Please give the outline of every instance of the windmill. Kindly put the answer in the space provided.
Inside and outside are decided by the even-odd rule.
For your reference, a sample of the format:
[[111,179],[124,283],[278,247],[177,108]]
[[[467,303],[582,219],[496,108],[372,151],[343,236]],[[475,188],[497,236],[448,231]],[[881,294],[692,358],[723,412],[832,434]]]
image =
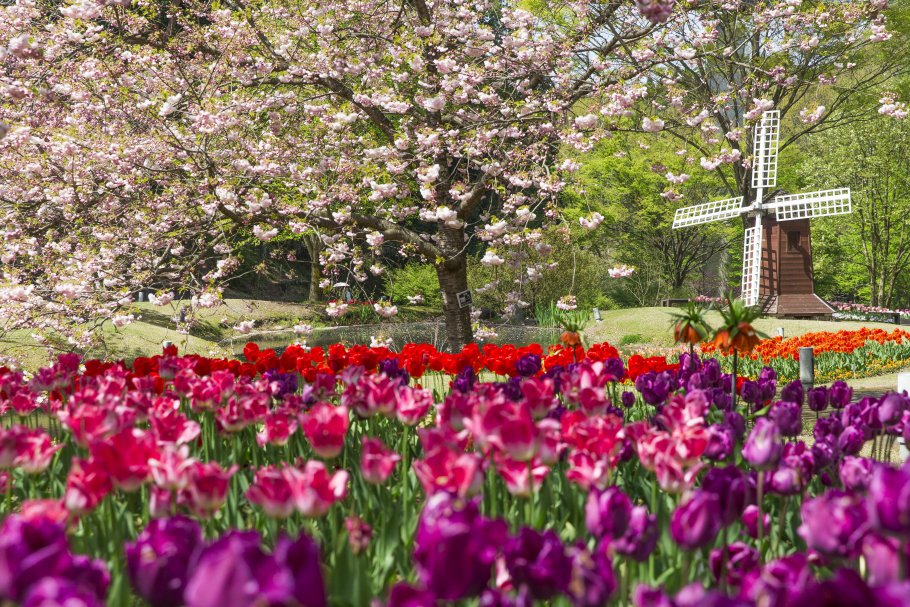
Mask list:
[[760,305],[765,313],[792,316],[812,316],[830,314],[834,311],[815,294],[809,233],[809,219],[852,213],[850,189],[844,188],[797,194],[775,196],[769,203],[763,205],[765,192],[774,187],[776,183],[780,120],[779,110],[765,111],[754,132],[754,161],[751,186],[756,192],[752,206],[743,206],[743,196],[677,209],[672,228],[676,229],[730,219],[742,215],[754,216],[755,225],[745,230],[741,298],[749,306]]

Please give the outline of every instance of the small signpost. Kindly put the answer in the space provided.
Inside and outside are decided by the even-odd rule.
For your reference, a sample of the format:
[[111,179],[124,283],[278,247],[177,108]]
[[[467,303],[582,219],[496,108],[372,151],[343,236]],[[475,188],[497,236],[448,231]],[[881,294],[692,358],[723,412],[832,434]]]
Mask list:
[[814,387],[814,351],[812,347],[799,347],[799,361],[800,381],[805,389],[808,390]]
[[460,309],[470,306],[472,303],[472,296],[470,290],[466,290],[461,292],[456,293],[456,297],[458,305]]

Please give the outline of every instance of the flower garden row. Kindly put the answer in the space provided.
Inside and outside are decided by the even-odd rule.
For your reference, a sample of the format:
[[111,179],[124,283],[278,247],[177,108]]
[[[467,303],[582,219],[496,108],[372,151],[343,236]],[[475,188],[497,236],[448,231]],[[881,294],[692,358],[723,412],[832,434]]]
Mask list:
[[[516,348],[505,382],[479,382],[473,350],[439,360],[402,354],[428,349],[410,345],[398,356],[381,356],[373,349],[287,350],[281,355],[248,347],[246,362],[176,356],[174,349],[132,364],[84,361],[68,354],[27,380],[19,372],[0,370],[0,465],[5,496],[0,541],[0,600],[28,606],[130,604],[137,596],[152,606],[365,605],[374,599],[385,605],[429,606],[476,598],[480,605],[527,605],[548,600],[575,605],[814,605],[836,596],[845,604],[910,605],[905,566],[910,534],[910,471],[884,463],[898,438],[910,432],[910,401],[900,394],[853,402],[851,389],[842,382],[805,393],[798,382],[785,385],[777,401],[777,374],[768,367],[751,380],[723,374],[717,361],[683,356],[676,365],[638,360],[627,366],[605,345],[544,356]],[[447,392],[436,397],[410,380],[435,365],[456,371]],[[804,406],[819,413],[814,429],[803,428]]]
[[[750,354],[739,361],[738,373],[755,378],[765,364],[774,368],[780,378],[794,379],[799,377],[798,355],[800,347],[812,347],[815,355],[815,367],[817,381],[824,383],[845,377],[866,377],[894,371],[910,365],[910,332],[899,329],[891,330],[862,328],[857,330],[847,331],[806,333],[800,336],[785,339],[774,337],[761,341]],[[702,345],[701,351],[705,355],[718,355],[726,364],[727,355],[722,354],[712,343]]]

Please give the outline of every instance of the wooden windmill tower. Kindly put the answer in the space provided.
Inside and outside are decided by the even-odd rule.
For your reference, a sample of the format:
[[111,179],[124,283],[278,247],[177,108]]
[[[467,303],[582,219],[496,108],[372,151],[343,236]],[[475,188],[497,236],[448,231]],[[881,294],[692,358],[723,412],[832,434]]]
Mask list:
[[755,217],[755,226],[745,230],[741,297],[748,306],[760,305],[764,313],[782,316],[808,317],[833,314],[833,309],[814,293],[814,287],[809,220],[813,218],[852,213],[850,190],[846,188],[798,194],[776,196],[767,204],[763,204],[765,192],[775,186],[776,180],[780,122],[779,111],[766,111],[754,132],[754,162],[752,174],[752,188],[757,191],[752,206],[743,206],[743,196],[677,209],[673,224],[674,229],[729,219],[742,215]]

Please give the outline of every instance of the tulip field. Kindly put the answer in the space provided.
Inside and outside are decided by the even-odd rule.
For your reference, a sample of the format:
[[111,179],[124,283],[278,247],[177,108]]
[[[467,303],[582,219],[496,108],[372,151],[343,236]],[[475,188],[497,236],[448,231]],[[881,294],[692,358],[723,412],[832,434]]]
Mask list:
[[[799,377],[798,351],[802,347],[812,347],[814,351],[816,378],[820,382],[830,382],[840,378],[872,376],[895,371],[910,365],[910,332],[899,329],[891,330],[862,328],[854,331],[814,332],[786,339],[775,337],[763,340],[752,352],[740,361],[739,374],[757,376],[765,365],[772,367],[781,379],[795,379]],[[702,345],[701,352],[706,355],[719,355],[725,369],[729,369],[728,355],[721,354],[711,343]]]
[[[574,605],[697,606],[910,605],[910,470],[889,462],[898,440],[910,434],[910,398],[896,394],[857,400],[844,381],[806,391],[799,382],[785,383],[771,366],[743,378],[725,374],[717,359],[680,355],[678,361],[637,357],[625,360],[608,344],[543,351],[539,346],[469,346],[454,355],[411,343],[398,352],[371,347],[288,348],[280,354],[249,344],[242,361],[177,355],[176,347],[129,363],[86,360],[68,354],[30,376],[0,368],[0,504],[0,603],[27,607],[121,605],[212,607],[323,606]],[[814,410],[814,427],[805,427],[803,409]]]

